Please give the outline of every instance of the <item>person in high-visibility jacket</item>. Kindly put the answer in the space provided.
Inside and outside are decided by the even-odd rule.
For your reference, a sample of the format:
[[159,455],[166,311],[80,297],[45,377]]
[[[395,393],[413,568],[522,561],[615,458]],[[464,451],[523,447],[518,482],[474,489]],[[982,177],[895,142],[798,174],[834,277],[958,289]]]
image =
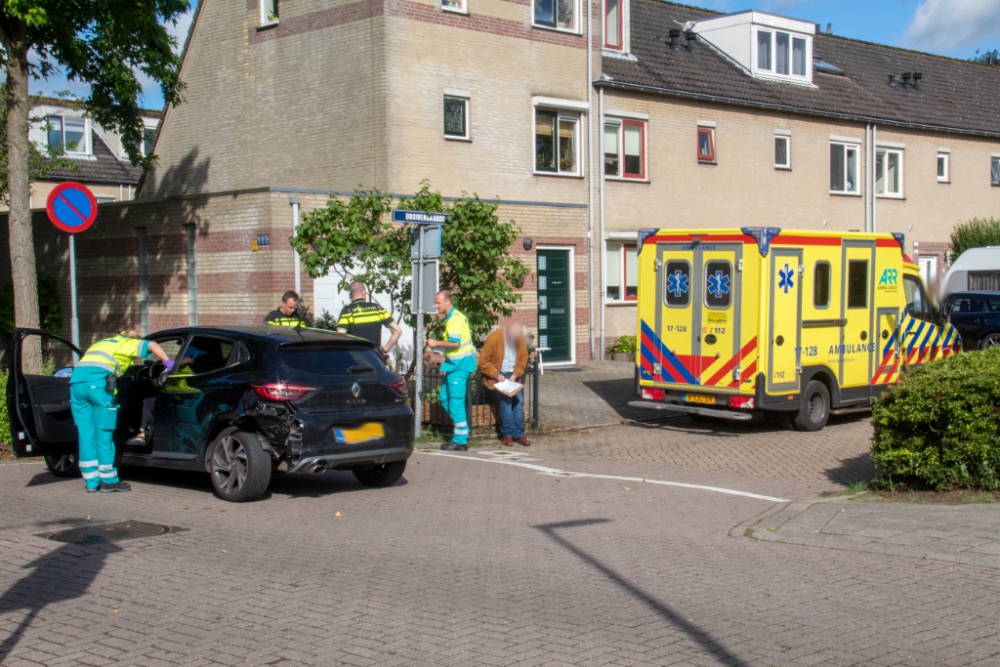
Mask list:
[[114,465],[115,449],[112,436],[116,426],[118,407],[115,403],[115,379],[133,363],[134,358],[155,354],[170,370],[172,361],[157,343],[143,340],[134,330],[119,330],[117,336],[95,342],[78,361],[70,379],[71,410],[78,430],[79,452],[79,466],[88,492],[130,491],[130,485],[120,481]]
[[299,306],[299,295],[294,291],[289,290],[283,294],[281,303],[278,309],[270,312],[264,319],[264,323],[280,326],[293,327],[303,327],[305,324],[300,315]]
[[428,346],[444,350],[445,360],[441,367],[446,377],[439,394],[442,404],[454,423],[454,429],[451,441],[442,445],[441,449],[449,451],[467,451],[469,432],[466,405],[466,398],[468,379],[477,367],[469,322],[465,315],[454,308],[451,295],[448,291],[441,291],[435,297],[435,306],[439,317],[445,320],[445,340],[427,340]]

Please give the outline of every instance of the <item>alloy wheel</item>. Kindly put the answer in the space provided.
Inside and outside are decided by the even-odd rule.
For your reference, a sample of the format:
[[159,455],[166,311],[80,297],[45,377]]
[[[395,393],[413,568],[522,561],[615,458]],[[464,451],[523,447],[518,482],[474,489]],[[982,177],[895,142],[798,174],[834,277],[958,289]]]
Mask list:
[[68,454],[57,457],[52,457],[52,460],[49,464],[51,469],[55,472],[69,473],[73,470],[76,464],[76,455]]
[[1000,347],[1000,334],[990,334],[983,339],[982,344],[982,348],[985,349]]
[[223,490],[228,494],[234,494],[242,488],[246,481],[248,466],[248,456],[242,443],[233,436],[225,436],[219,442],[212,459],[212,473],[218,489]]

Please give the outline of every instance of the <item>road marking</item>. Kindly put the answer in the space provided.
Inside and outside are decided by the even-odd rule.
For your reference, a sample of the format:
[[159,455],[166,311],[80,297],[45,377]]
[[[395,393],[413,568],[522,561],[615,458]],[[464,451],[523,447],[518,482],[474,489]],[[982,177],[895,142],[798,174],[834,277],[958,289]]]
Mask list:
[[515,466],[535,471],[541,474],[563,477],[585,477],[599,479],[645,483],[707,491],[779,503],[790,502],[785,499],[726,488],[654,479],[581,472],[566,471],[550,467],[517,461],[492,458],[478,458],[466,455],[421,451],[422,454],[461,459],[463,460]]

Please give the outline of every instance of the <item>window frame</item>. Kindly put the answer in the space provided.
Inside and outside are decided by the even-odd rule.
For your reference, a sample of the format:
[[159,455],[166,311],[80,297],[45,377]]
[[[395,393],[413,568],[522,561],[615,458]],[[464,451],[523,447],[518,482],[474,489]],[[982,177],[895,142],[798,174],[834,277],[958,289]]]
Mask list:
[[[531,127],[533,148],[532,165],[534,175],[580,178],[584,176],[583,162],[580,158],[581,153],[582,135],[580,128],[582,123],[582,112],[543,105],[535,105],[532,110],[532,123]],[[555,125],[553,139],[555,168],[551,170],[538,168],[537,126],[538,122],[537,115],[541,112],[555,115]],[[573,149],[575,153],[575,171],[560,171],[561,156],[559,148],[559,131],[562,120],[572,121],[575,125],[573,140]]]
[[[52,131],[51,126],[51,119],[58,118],[60,123],[60,127],[59,131],[61,140],[59,148],[65,156],[89,156],[93,155],[92,125],[89,118],[77,116],[68,116],[64,114],[50,114],[46,116],[46,145],[51,147],[49,136]],[[83,134],[83,138],[84,150],[68,150],[66,147],[66,119],[77,121],[82,121],[84,125]]]
[[[260,0],[259,12],[260,28],[265,28],[274,26],[278,24],[280,20],[280,13],[279,4],[280,0]],[[274,13],[274,19],[269,19],[266,13],[269,5],[273,7]]]
[[[1000,155],[995,154],[991,156],[990,171],[991,185],[996,186],[1000,186]],[[994,179],[994,175],[998,176]]]
[[[704,307],[713,310],[725,311],[733,307],[734,298],[735,274],[733,262],[722,258],[713,258],[705,260],[703,264],[703,275],[704,277],[702,291],[703,296],[702,301]],[[708,303],[709,291],[708,286],[709,270],[708,268],[710,264],[723,264],[728,266],[729,271],[728,276],[730,280],[730,290],[724,294],[727,300],[726,305],[713,305]]]
[[[629,239],[605,239],[605,257],[611,254],[609,246],[618,245],[617,252],[619,259],[619,299],[612,298],[607,295],[609,285],[607,279],[608,275],[606,267],[607,263],[605,258],[605,269],[604,292],[606,303],[614,304],[623,303],[633,303],[637,301],[637,296],[628,296],[628,263],[627,258],[629,249],[636,251],[636,257],[635,261],[638,269],[638,243]],[[638,271],[637,269],[635,289],[638,289]]]
[[190,335],[184,343],[178,356],[177,361],[185,357],[192,343],[198,338],[219,340],[224,343],[228,342],[233,346],[230,352],[222,366],[217,368],[200,373],[192,373],[184,377],[201,377],[227,369],[245,362],[249,359],[242,359],[242,352],[238,352],[241,343],[238,340],[212,334],[195,333]]
[[[140,151],[143,157],[146,157],[154,152],[155,143],[158,136],[158,127],[153,127],[144,125],[143,132],[143,139],[140,145]],[[146,145],[147,133],[153,133],[152,139],[149,143],[149,149],[147,152]]]
[[[937,182],[942,183],[950,183],[950,153],[943,151],[938,151],[936,164],[937,174]],[[943,160],[944,167],[944,174],[940,174],[940,166]]]
[[[858,310],[869,308],[870,272],[870,261],[867,259],[850,259],[847,263],[847,267],[845,303],[847,310]],[[865,267],[864,275],[865,281],[863,294],[865,302],[861,305],[851,305],[851,300],[852,296],[851,289],[851,267],[856,264],[863,264]]]
[[[468,96],[445,92],[442,99],[443,107],[442,129],[444,139],[455,141],[471,141],[470,97]],[[461,135],[453,134],[449,134],[444,125],[446,111],[449,101],[455,101],[460,102],[463,106],[463,119],[464,133]]]
[[[923,281],[917,276],[907,274],[903,276],[904,296],[904,307],[909,316],[924,322],[934,322],[934,313],[932,305],[923,286]],[[905,289],[907,282],[914,284],[916,288],[915,293],[919,294],[921,302],[922,311],[919,315],[909,312],[909,303],[906,298],[905,293]],[[984,299],[984,309],[986,304]]]
[[[767,26],[755,26],[751,42],[753,71],[753,75],[783,80],[804,83],[811,83],[812,41],[811,36],[793,31]],[[788,43],[787,64],[788,73],[779,73],[777,48],[778,34],[787,35]],[[798,39],[804,43],[804,70],[802,74],[795,74],[795,43]],[[760,67],[761,44],[760,39],[762,33],[769,33],[768,44],[768,67]]]
[[[634,119],[611,117],[606,117],[602,136],[601,149],[605,159],[604,178],[611,180],[644,181],[648,180],[647,167],[647,121]],[[625,169],[626,162],[625,131],[628,126],[638,127],[640,131],[640,172],[636,174],[628,174]],[[609,127],[617,127],[618,155],[618,166],[616,174],[607,174],[607,154],[604,145],[604,140]]]
[[602,46],[604,50],[622,53],[628,52],[625,45],[626,7],[628,0],[615,0],[618,4],[618,46],[610,44],[608,40],[607,20],[608,12],[608,0],[603,0],[602,5],[602,21],[603,39]]
[[[875,169],[875,196],[881,198],[896,199],[900,199],[904,198],[904,150],[897,148],[876,146]],[[886,166],[888,163],[890,153],[898,155],[898,184],[899,188],[898,192],[889,192],[885,190],[886,178]],[[883,179],[882,192],[879,191],[878,176],[878,167],[880,159],[883,160]]]
[[[774,134],[774,168],[781,170],[791,170],[791,136],[782,134]],[[785,142],[785,151],[786,161],[784,165],[777,162],[777,145],[779,141]]]
[[532,0],[532,27],[577,35],[581,35],[581,4],[580,0],[571,0],[574,15],[572,28],[565,28],[557,26],[559,22],[556,11],[558,7],[558,0],[551,0],[553,4],[553,21],[551,24],[537,21],[537,6],[540,0]]
[[467,15],[469,14],[468,5],[468,0],[441,0],[440,8],[443,11]]
[[[691,301],[693,274],[693,266],[692,262],[686,259],[669,259],[664,266],[663,302],[666,307],[671,308],[684,309],[691,306]],[[668,301],[672,293],[668,289],[667,281],[669,280],[670,272],[667,267],[676,264],[682,264],[686,266],[687,270],[684,276],[688,278],[688,289],[677,299],[684,299],[684,303],[673,304]]]
[[[855,159],[856,171],[859,164],[858,159],[860,155],[860,144],[844,141],[830,140],[831,157],[834,146],[839,146],[844,152],[844,160],[843,158],[844,169],[843,178],[845,189],[848,182],[848,166],[849,162],[847,158],[848,151],[853,150],[855,154]],[[856,172],[854,183],[855,187],[852,191],[847,189],[841,190],[834,190],[831,181],[829,192],[832,195],[861,196],[861,191]],[[832,182],[832,164],[830,175]]]
[[[698,126],[697,131],[697,158],[699,162],[706,163],[715,163],[717,159],[717,152],[715,138],[715,128],[704,126]],[[701,150],[701,134],[706,134],[709,138],[710,154],[703,154]]]
[[[832,278],[832,263],[826,260],[819,260],[814,263],[813,278],[813,307],[817,310],[824,310],[829,308],[832,302],[832,289],[833,285]],[[824,265],[827,271],[826,296],[826,303],[820,306],[817,301],[818,272],[820,265]]]

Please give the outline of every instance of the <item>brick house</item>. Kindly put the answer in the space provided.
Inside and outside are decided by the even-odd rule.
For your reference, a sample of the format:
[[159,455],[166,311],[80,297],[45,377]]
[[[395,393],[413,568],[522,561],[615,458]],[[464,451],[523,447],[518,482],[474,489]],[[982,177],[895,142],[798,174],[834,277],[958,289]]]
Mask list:
[[[524,236],[513,247],[535,270],[523,287],[519,317],[538,333],[553,362],[586,363],[615,335],[635,332],[634,267],[636,232],[642,227],[774,226],[902,232],[930,275],[940,272],[951,226],[974,216],[1000,215],[1000,69],[826,34],[810,23],[756,11],[725,15],[656,0],[247,0],[246,4],[201,0],[187,41],[182,72],[185,104],[167,109],[155,149],[161,160],[143,181],[137,201],[103,206],[96,228],[80,239],[81,326],[85,340],[124,318],[152,330],[175,324],[256,322],[294,282],[294,256],[287,244],[297,214],[324,205],[329,192],[344,194],[359,186],[400,194],[414,193],[425,178],[448,198],[471,192],[502,201],[500,216],[517,220]],[[39,221],[39,259],[60,272],[65,241]],[[302,279],[305,302],[329,300],[329,284]],[[250,248],[260,234],[270,235],[271,245]]]

